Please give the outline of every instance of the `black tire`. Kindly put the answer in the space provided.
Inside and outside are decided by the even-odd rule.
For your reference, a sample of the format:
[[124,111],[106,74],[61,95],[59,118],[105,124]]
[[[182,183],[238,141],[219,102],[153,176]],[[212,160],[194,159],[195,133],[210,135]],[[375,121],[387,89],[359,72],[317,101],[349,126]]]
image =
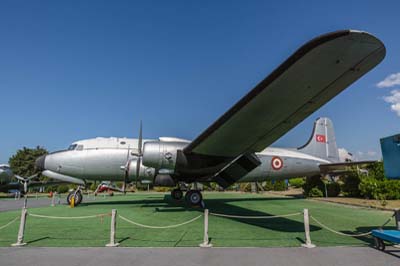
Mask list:
[[376,249],[379,249],[380,245],[379,240],[377,237],[374,237],[374,245]]
[[202,202],[202,195],[200,191],[196,190],[190,190],[186,193],[185,198],[186,201],[189,205],[194,206],[200,206]]
[[76,192],[76,195],[75,192],[76,191],[70,192],[67,197],[67,202],[69,206],[71,203],[71,198],[75,195],[75,201],[74,199],[75,206],[79,205],[82,201],[83,197],[80,191]]
[[384,251],[386,246],[385,245],[384,241],[381,239],[379,239],[379,250]]
[[183,196],[183,194],[182,190],[178,189],[173,189],[171,192],[171,197],[176,200],[181,200]]

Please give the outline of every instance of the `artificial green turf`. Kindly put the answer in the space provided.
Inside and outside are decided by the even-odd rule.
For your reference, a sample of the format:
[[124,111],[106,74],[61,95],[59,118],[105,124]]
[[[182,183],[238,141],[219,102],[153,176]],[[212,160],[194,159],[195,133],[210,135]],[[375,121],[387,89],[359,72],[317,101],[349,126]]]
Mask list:
[[[268,197],[263,195],[232,193],[204,193],[205,203],[210,212],[249,216],[286,214],[301,211],[307,207],[311,214],[323,223],[336,230],[349,233],[369,231],[382,225],[393,213],[385,211],[380,211],[301,199],[277,197]],[[29,213],[57,216],[84,216],[110,212],[116,208],[119,214],[138,223],[157,226],[177,224],[198,216],[203,211],[198,208],[186,208],[183,202],[175,202],[167,194],[155,193],[139,193],[124,196],[98,197],[94,202],[85,202],[76,208],[70,208],[66,205],[28,209]],[[303,215],[285,218],[248,220],[209,216],[209,236],[213,245],[223,247],[277,247],[298,246],[304,241],[304,234]],[[81,220],[55,220],[39,218],[28,216],[25,232],[25,241],[31,246],[103,246],[109,242],[110,222],[110,217],[96,218]],[[117,218],[117,240],[124,246],[170,247],[177,246],[197,246],[203,241],[203,217],[197,220],[181,227],[167,229],[155,229],[141,228]],[[347,237],[334,234],[321,227],[311,220],[311,241],[318,246],[369,245],[372,241],[371,237]],[[6,228],[0,230],[0,246],[8,246],[16,241],[19,224],[19,220]],[[0,227],[19,215],[20,211],[0,212]],[[393,221],[386,228],[394,228]]]

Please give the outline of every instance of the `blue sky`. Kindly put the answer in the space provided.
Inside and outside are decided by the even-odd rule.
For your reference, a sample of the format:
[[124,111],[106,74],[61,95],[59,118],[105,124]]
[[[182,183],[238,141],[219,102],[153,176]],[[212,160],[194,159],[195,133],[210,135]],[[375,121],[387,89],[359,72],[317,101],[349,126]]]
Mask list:
[[352,1],[282,1],[0,1],[0,85],[1,99],[0,162],[5,162],[20,147],[42,145],[51,151],[63,148],[75,140],[100,136],[117,136],[136,137],[140,119],[144,120],[144,137],[172,136],[193,139],[210,124],[274,69],[301,45],[317,35],[331,31],[350,28],[368,31],[379,37],[387,46],[387,56],[382,63],[279,140],[274,146],[294,147],[302,145],[309,137],[313,122],[318,116],[328,116],[334,121],[338,145],[363,158],[380,158],[379,138],[400,132],[400,113],[396,103],[400,103],[400,84],[400,76],[392,76],[392,86],[377,87],[377,83],[389,76],[400,72],[399,47],[400,1]]

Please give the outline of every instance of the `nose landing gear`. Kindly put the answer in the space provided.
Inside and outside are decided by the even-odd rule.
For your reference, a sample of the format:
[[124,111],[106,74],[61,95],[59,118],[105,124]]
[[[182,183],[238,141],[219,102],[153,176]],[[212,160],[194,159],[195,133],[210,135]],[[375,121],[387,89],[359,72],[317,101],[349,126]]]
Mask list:
[[70,192],[67,197],[67,202],[69,206],[71,203],[72,198],[74,198],[74,204],[75,206],[79,205],[82,201],[83,197],[81,191],[81,187],[79,187],[74,191]]

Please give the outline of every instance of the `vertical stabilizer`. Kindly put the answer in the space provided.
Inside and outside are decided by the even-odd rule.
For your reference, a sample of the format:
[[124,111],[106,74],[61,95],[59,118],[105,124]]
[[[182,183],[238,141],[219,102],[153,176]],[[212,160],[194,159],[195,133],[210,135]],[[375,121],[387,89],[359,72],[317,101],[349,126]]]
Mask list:
[[334,131],[333,125],[332,121],[328,118],[321,117],[317,119],[314,123],[313,131],[311,137],[306,144],[298,148],[299,151],[313,156],[328,160],[332,162],[339,162],[339,157]]

